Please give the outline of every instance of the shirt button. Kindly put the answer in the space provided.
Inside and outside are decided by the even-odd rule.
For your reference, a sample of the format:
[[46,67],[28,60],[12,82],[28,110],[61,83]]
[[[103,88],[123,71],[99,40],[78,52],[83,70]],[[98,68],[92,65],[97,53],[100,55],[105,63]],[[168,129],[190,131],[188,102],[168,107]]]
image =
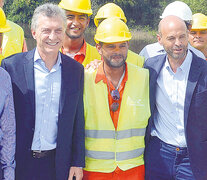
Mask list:
[[176,151],[180,151],[180,147],[179,149],[177,146]]

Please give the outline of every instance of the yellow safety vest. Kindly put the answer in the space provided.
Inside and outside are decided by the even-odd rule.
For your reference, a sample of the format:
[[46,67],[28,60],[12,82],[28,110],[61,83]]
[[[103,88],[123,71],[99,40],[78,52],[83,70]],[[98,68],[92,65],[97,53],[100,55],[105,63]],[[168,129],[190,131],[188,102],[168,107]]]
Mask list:
[[92,61],[96,60],[94,59],[101,60],[101,57],[96,48],[96,47],[93,46],[87,43],[86,44],[86,55],[84,60],[82,64],[84,67]]
[[[3,57],[5,58],[16,53],[18,53],[22,52],[24,39],[24,32],[22,28],[18,25],[11,21],[7,20],[7,21],[11,27],[11,30],[9,32],[5,32],[3,35],[2,52]],[[0,63],[1,61],[3,59],[0,59]]]
[[148,70],[129,64],[128,65],[128,79],[126,83],[122,99],[117,129],[116,131],[110,115],[108,100],[108,94],[107,85],[101,81],[96,84],[95,79],[97,70],[91,72],[86,70],[85,75],[84,94],[85,128],[86,166],[84,170],[96,172],[112,172],[118,167],[123,170],[127,170],[140,165],[144,164],[143,156],[144,148],[145,148],[144,137],[147,124],[150,116],[149,93],[149,75]]
[[128,63],[130,63],[140,67],[143,67],[144,61],[144,57],[141,56],[137,54],[130,50],[128,50],[128,53],[126,61]]

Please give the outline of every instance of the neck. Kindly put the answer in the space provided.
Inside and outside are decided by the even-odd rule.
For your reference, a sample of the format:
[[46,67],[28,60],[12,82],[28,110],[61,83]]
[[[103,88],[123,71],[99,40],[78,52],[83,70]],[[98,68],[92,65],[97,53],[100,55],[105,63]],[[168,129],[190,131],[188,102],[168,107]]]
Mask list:
[[207,60],[207,46],[202,52],[204,55]]
[[47,67],[50,71],[55,64],[56,64],[58,56],[58,52],[54,52],[48,53],[47,54],[38,49],[39,54],[41,58],[44,62],[46,67]]
[[105,74],[107,79],[112,83],[114,87],[117,87],[120,79],[123,74],[125,69],[125,65],[124,65],[119,68],[114,68],[110,67],[105,63],[103,64],[104,72]]
[[63,44],[64,52],[71,53],[69,54],[74,54],[78,52],[79,52],[79,51],[81,48],[83,44],[84,40],[84,36],[79,37],[81,38],[73,39],[69,38],[65,33],[64,43]]
[[178,72],[177,71],[177,68],[181,66],[184,61],[186,57],[186,55],[181,59],[173,59],[173,58],[168,56],[168,60],[171,68],[174,73]]

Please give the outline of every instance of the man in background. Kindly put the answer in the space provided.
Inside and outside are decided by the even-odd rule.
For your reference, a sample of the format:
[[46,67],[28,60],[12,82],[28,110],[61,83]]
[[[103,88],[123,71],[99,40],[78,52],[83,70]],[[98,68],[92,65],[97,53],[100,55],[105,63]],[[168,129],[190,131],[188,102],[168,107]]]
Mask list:
[[[114,3],[108,3],[104,5],[98,10],[98,11],[94,19],[94,24],[95,24],[97,28],[99,24],[105,19],[111,17],[116,17],[120,18],[125,24],[127,21],[127,20],[125,16],[124,12],[119,6]],[[126,62],[136,65],[143,68],[144,58],[142,57],[130,50],[128,50],[128,54],[127,57]]]
[[[2,58],[5,58],[16,53],[25,52],[27,51],[27,47],[26,42],[24,36],[24,32],[22,28],[20,26],[13,22],[9,20],[7,20],[7,22],[10,26],[11,27],[11,31],[5,32],[3,36],[2,51]],[[3,8],[4,4],[4,0],[0,0],[0,7]],[[2,60],[1,58],[0,60]]]
[[[167,5],[162,14],[163,15],[159,17],[162,19],[170,15],[174,15],[182,19],[185,23],[188,30],[190,31],[190,30],[192,26],[192,12],[189,6],[183,2],[179,1],[175,1]],[[162,45],[159,44],[159,42],[155,42],[157,43],[150,44],[144,47],[139,54],[140,55],[145,57],[145,61],[146,60],[151,57],[157,56],[158,55],[167,53],[165,51],[165,50]],[[188,48],[194,52],[195,52],[196,55],[204,59],[205,59],[205,57],[203,53],[190,45],[191,44],[188,44]]]
[[205,55],[207,61],[207,16],[203,15],[205,14],[198,13],[193,15],[193,22],[191,30],[190,29],[189,40],[190,44],[195,48],[199,50]]
[[60,7],[66,11],[67,21],[67,26],[65,34],[63,46],[61,48],[61,52],[76,60],[84,66],[85,66],[95,59],[99,59],[100,61],[100,56],[95,47],[91,46],[90,44],[86,42],[84,35],[84,33],[89,24],[90,20],[90,15],[92,15],[91,2],[90,0],[61,0],[60,4],[59,2],[59,7]]

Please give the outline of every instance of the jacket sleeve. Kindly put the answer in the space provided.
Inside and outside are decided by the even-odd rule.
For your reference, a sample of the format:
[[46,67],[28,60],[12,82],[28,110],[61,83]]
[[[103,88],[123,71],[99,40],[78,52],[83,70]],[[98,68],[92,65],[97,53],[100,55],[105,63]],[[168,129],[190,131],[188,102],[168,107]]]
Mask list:
[[84,114],[83,97],[84,77],[84,71],[82,67],[82,69],[80,83],[80,85],[79,98],[77,107],[76,112],[74,124],[73,134],[72,145],[72,164],[70,165],[77,167],[85,167],[85,132],[84,128],[85,128],[84,118]]
[[14,108],[13,97],[11,81],[8,74],[7,78],[3,79],[6,80],[0,83],[2,83],[1,88],[0,94],[3,99],[4,102],[0,102],[3,103],[2,110],[2,112],[0,107],[0,132],[1,136],[0,145],[1,146],[0,153],[0,160],[2,168],[3,174],[3,179],[10,180],[14,180],[15,160],[14,160],[16,140],[16,128],[15,117]]

